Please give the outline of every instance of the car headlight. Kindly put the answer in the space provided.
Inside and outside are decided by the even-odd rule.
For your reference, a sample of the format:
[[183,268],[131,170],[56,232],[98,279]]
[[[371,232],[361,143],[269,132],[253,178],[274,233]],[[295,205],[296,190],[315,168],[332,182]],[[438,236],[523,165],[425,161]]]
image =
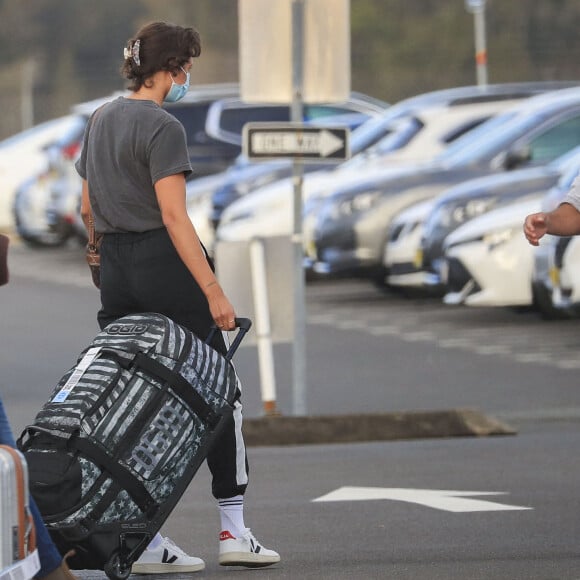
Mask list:
[[511,240],[516,234],[520,232],[520,228],[506,228],[488,233],[483,236],[483,241],[489,248],[491,250]]
[[496,198],[480,198],[478,199],[471,199],[467,201],[456,204],[450,204],[441,206],[433,215],[434,221],[436,221],[445,228],[455,227],[461,224],[487,212],[496,204]]
[[375,191],[373,192],[366,192],[347,198],[341,198],[334,201],[332,211],[334,218],[346,217],[372,209],[381,195],[379,191]]

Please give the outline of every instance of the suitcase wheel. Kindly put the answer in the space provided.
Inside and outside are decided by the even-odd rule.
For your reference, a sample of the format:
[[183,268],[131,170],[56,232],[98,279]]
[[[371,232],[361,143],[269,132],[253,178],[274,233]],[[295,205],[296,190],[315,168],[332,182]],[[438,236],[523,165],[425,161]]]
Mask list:
[[131,566],[126,567],[121,565],[118,552],[115,552],[108,561],[104,564],[104,571],[107,576],[110,580],[125,580],[130,575],[131,571]]

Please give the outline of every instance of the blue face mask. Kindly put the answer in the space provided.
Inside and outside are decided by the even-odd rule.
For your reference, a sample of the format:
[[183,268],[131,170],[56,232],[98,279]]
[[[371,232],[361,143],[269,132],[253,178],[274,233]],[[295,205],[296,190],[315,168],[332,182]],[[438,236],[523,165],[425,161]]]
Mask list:
[[180,100],[185,96],[189,89],[190,83],[190,73],[185,71],[182,67],[180,67],[182,71],[186,74],[186,79],[184,84],[179,84],[172,80],[172,85],[168,93],[163,100],[166,102],[176,102]]

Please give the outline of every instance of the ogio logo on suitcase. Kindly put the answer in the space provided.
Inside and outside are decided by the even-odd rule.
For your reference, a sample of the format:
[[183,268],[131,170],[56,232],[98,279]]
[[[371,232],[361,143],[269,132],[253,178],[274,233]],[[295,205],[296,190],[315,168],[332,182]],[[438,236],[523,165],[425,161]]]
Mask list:
[[113,323],[105,329],[106,333],[112,335],[123,335],[144,334],[148,329],[148,325],[142,324],[117,324]]

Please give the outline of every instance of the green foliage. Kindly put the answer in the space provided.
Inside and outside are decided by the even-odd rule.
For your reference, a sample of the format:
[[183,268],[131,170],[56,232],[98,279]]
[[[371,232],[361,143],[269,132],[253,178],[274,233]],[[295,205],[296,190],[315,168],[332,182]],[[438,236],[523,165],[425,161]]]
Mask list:
[[[13,73],[29,58],[35,61],[36,121],[65,113],[74,102],[104,95],[123,86],[119,71],[125,42],[143,23],[154,20],[166,20],[186,25],[192,24],[201,31],[203,47],[201,60],[208,64],[199,82],[236,80],[234,64],[238,53],[237,0],[98,0],[0,0],[0,99],[18,99],[19,81]],[[351,0],[351,48],[352,88],[392,102],[423,91],[476,83],[474,55],[474,18],[465,8],[464,0]],[[559,79],[577,79],[580,50],[580,3],[576,0],[487,0],[486,18],[489,71],[489,82]],[[0,139],[6,130],[0,118]]]

